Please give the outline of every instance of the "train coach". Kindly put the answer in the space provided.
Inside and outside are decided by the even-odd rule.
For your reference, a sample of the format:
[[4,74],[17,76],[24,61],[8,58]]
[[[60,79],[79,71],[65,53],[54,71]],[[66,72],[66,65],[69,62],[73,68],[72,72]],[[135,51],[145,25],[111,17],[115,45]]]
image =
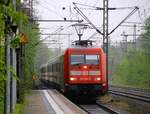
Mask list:
[[52,86],[62,91],[67,94],[72,95],[92,95],[97,97],[98,96],[107,92],[106,65],[106,56],[102,49],[103,48],[68,48],[62,55],[54,58],[41,67],[41,81],[47,85],[50,86]]

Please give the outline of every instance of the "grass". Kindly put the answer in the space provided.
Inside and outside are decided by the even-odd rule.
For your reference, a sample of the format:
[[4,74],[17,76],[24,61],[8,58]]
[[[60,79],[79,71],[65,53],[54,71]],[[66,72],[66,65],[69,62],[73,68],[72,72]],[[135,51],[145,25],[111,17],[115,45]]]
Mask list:
[[130,108],[129,104],[127,102],[119,100],[114,100],[112,103],[113,106],[116,107],[121,110],[129,112]]
[[0,114],[3,114],[4,110],[4,106],[3,102],[0,102]]
[[[130,114],[150,114],[150,106],[148,104],[144,104],[140,102],[126,98],[122,97],[114,96],[113,98],[113,102],[111,104],[115,107],[120,108],[118,109],[128,112],[127,114],[129,113]],[[126,114],[125,112],[123,113]]]
[[16,104],[16,106],[15,111],[11,114],[23,114],[23,112],[24,104]]
[[112,97],[108,95],[103,95],[105,96],[101,96],[99,100],[103,103],[108,103],[112,101]]
[[[16,106],[14,112],[10,114],[23,114],[24,112],[25,104],[26,106],[29,102],[27,98],[27,96],[31,94],[31,91],[30,90],[26,90],[24,96],[24,100],[22,101],[25,101],[21,104],[16,104]],[[1,113],[0,112],[0,114],[1,114]]]
[[[28,102],[28,100],[27,99],[23,100],[26,101],[22,104],[16,104],[16,106],[14,112],[10,113],[13,114],[23,114],[24,108],[24,107]],[[4,114],[4,105],[3,101],[4,100],[0,101],[0,114]],[[26,99],[26,95],[27,97],[30,93],[30,90],[28,90],[27,92],[26,90],[25,97]]]

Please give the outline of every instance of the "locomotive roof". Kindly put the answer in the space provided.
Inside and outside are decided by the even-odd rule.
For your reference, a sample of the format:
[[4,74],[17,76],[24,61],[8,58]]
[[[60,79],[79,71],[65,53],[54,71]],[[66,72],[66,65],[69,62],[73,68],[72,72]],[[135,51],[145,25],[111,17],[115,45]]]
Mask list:
[[88,50],[86,51],[91,50],[96,50],[94,51],[99,50],[103,51],[103,50],[100,46],[100,48],[91,47],[87,48],[88,47],[82,48],[84,47],[80,47],[76,48],[69,48],[66,50],[72,50],[70,51],[77,50]]
[[49,59],[45,64],[41,65],[40,69],[41,68],[46,66],[50,63],[56,62],[54,61],[57,60],[60,56],[64,55],[67,51],[71,51],[80,50],[78,51],[84,50],[89,51],[87,50],[97,51],[95,50],[99,51],[98,50],[103,52],[103,50],[100,46],[100,48],[90,47],[74,47],[76,48],[71,47],[73,48],[68,48],[64,51],[58,55]]

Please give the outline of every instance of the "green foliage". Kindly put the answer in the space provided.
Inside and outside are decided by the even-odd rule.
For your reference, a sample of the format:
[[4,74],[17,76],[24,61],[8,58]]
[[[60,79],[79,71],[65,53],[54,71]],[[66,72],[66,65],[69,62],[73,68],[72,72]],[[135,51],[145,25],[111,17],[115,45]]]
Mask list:
[[19,48],[20,44],[20,38],[18,34],[17,36],[14,37],[16,38],[12,38],[11,43],[11,47],[14,48]]
[[[27,35],[29,40],[28,44],[24,45],[25,49],[25,54],[24,52],[25,57],[23,58],[19,58],[22,59],[24,62],[25,66],[23,66],[24,70],[25,70],[24,79],[18,79],[15,73],[13,68],[11,66],[10,70],[12,75],[12,78],[19,80],[19,81],[21,88],[21,95],[23,99],[24,97],[24,90],[32,87],[32,74],[36,73],[35,72],[35,70],[34,65],[35,65],[37,61],[35,60],[36,58],[37,53],[36,53],[41,47],[39,43],[38,44],[36,43],[40,41],[39,29],[31,29],[34,28],[38,28],[38,24],[34,23],[29,23],[28,20],[27,14],[21,11],[16,10],[12,4],[12,1],[10,0],[10,1],[6,6],[6,3],[1,3],[0,1],[0,104],[1,102],[0,107],[3,107],[4,93],[4,84],[6,80],[6,76],[5,53],[5,34],[6,32],[10,32],[10,22],[6,27],[6,21],[7,17],[11,17],[11,18],[15,24],[16,23],[20,28],[20,24],[23,24],[22,27],[21,31]],[[14,37],[13,40],[11,42],[11,46],[15,48],[18,47],[19,42],[18,35],[15,39]],[[17,0],[17,3],[21,2],[19,1],[21,0]],[[0,112],[1,110],[3,108],[0,108]],[[21,77],[20,75],[19,77]]]
[[[16,10],[13,5],[12,2],[12,0],[2,0],[4,1],[0,1],[0,114],[4,111],[3,110],[4,105],[3,107],[4,93],[4,86],[6,79],[7,81],[6,76],[6,71],[5,58],[6,60],[5,55],[5,33],[9,31],[10,31],[10,25],[11,23],[9,22],[9,25],[6,25],[7,21],[6,23],[7,18],[7,17],[11,17],[12,21],[18,25],[19,28],[21,22],[24,26],[28,22],[28,18],[27,18],[26,14],[21,11]],[[11,66],[10,71],[12,75],[12,79],[13,78],[17,79],[16,73],[15,73],[13,68]],[[13,46],[15,44],[16,46],[16,41],[13,42]],[[17,0],[17,4],[19,4],[19,0]]]
[[122,58],[116,69],[116,70],[113,76],[113,80],[112,83],[118,85],[133,86],[131,87],[145,88],[150,89],[150,17],[146,20],[145,25],[145,31],[141,36],[139,41],[141,41],[142,45],[142,47],[138,47],[138,49],[127,52],[127,54],[123,56],[122,57]]
[[3,114],[4,110],[4,106],[3,102],[0,101],[0,114]]
[[40,67],[41,65],[46,63],[52,56],[53,58],[54,53],[49,49],[48,48],[45,44],[40,43],[37,48],[37,52],[35,60],[35,65],[36,73],[39,74],[40,72]]
[[0,60],[0,102],[2,102],[4,98],[3,94],[4,96],[4,83],[6,79],[6,69],[4,61]]
[[21,11],[15,10],[14,6],[11,4],[8,5],[10,6],[3,6],[4,12],[5,10],[5,15],[12,17],[13,21],[18,25],[20,25],[20,23],[21,21],[24,25],[27,24],[28,20],[27,16],[26,15],[26,14]]
[[52,57],[52,52],[48,49],[46,45],[43,44],[40,40],[40,38],[39,29],[31,29],[30,27],[34,28],[38,28],[38,24],[30,24],[29,26],[24,28],[25,33],[28,35],[29,39],[29,41],[27,45],[26,44],[25,53],[25,71],[26,75],[25,73],[26,78],[25,76],[26,82],[26,88],[31,88],[32,86],[32,76],[33,74],[37,74],[39,73],[39,69],[42,64],[47,62],[50,57],[51,55]]
[[26,43],[25,54],[25,77],[26,75],[25,80],[26,80],[25,82],[26,88],[31,88],[32,86],[32,76],[34,73],[34,68],[35,58],[37,50],[37,46],[35,46],[36,42],[39,42],[40,38],[39,34],[39,30],[37,29],[31,29],[34,28],[38,28],[38,25],[36,24],[31,24],[26,27],[24,27],[24,31],[27,35],[29,39],[29,41],[27,45]]
[[10,68],[11,78],[16,79],[14,80],[21,81],[19,79],[13,66],[10,66]]
[[2,76],[6,74],[6,67],[4,61],[0,60],[0,64],[1,68],[0,66],[0,72]]
[[3,4],[0,4],[0,38],[3,38],[4,36],[5,28],[7,32],[8,28],[6,28],[5,23],[6,19],[8,16],[12,18],[13,22],[15,22],[19,27],[21,21],[25,26],[27,24],[28,20],[28,18],[26,14],[21,11],[15,10],[15,9],[12,3],[11,2],[7,5]]
[[[6,67],[4,61],[0,60],[0,102],[2,102],[4,98],[3,94],[4,96],[4,84],[7,79],[6,76]],[[17,77],[16,72],[15,72],[13,67],[11,65],[10,67],[10,72],[13,79],[15,79],[19,80]]]
[[148,55],[143,54],[143,52],[137,51],[135,53],[135,50],[130,52],[129,53],[126,57],[125,56],[122,62],[118,65],[117,69],[113,78],[113,84],[122,85],[131,86],[133,87],[146,88],[150,89],[150,76],[149,78],[150,74],[150,60]]
[[4,38],[4,32],[5,26],[4,15],[1,11],[2,8],[0,4],[0,42],[2,39],[3,36]]
[[[3,62],[1,56],[0,58],[0,114],[2,114],[4,110],[4,103],[3,105],[4,101],[4,94],[5,90],[4,92],[4,86],[6,78],[5,73],[6,75],[6,70],[4,60]],[[0,50],[0,57],[2,53],[2,47]]]
[[146,20],[145,25],[145,31],[141,36],[142,41],[143,45],[142,45],[146,53],[150,56],[150,17]]
[[4,106],[4,103],[3,105],[4,99],[4,86],[6,78],[5,75],[6,77],[6,69],[4,59],[4,52],[5,54],[4,50],[4,46],[1,45],[1,41],[0,44],[0,114],[2,114],[4,109],[3,110]]

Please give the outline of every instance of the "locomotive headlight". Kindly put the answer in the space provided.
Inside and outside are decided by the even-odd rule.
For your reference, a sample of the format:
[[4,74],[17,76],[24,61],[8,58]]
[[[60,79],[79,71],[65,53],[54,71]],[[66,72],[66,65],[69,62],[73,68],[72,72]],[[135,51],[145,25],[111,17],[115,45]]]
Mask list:
[[96,80],[100,81],[102,79],[99,77],[97,77]]
[[76,79],[77,78],[70,77],[70,79],[69,77],[70,81],[75,81]]
[[82,67],[85,69],[87,69],[87,66],[85,65]]

